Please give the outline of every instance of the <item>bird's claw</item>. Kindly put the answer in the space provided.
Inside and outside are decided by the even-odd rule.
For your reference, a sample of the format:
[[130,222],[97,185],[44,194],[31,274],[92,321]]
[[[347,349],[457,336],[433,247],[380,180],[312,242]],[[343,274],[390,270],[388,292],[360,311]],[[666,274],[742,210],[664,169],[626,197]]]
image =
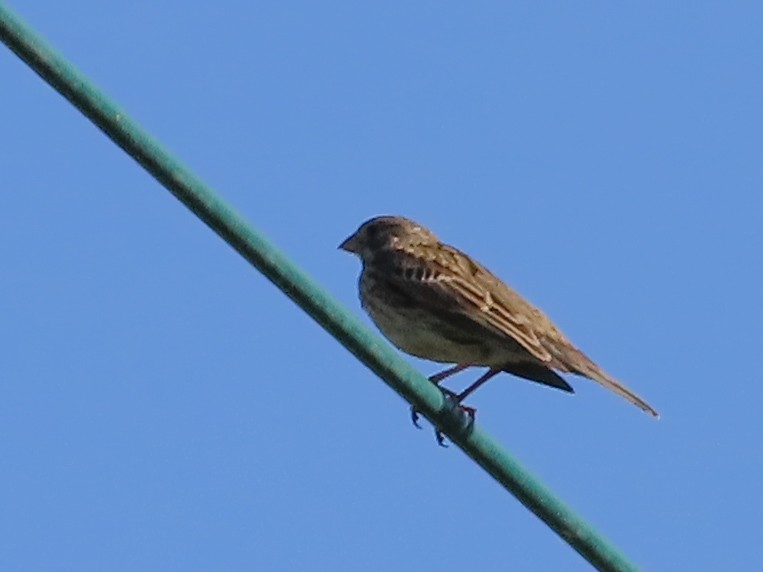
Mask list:
[[[418,410],[412,405],[410,410],[411,414],[411,418],[412,422],[417,429],[423,429],[419,422],[420,418],[420,414]],[[443,433],[438,429],[436,427],[434,432],[437,442],[441,447],[447,448],[448,446],[445,441],[445,437]]]
[[413,406],[412,405],[410,410],[411,414],[411,418],[412,422],[416,428],[421,429],[422,429],[421,424],[420,426],[419,421],[420,415],[417,409]]

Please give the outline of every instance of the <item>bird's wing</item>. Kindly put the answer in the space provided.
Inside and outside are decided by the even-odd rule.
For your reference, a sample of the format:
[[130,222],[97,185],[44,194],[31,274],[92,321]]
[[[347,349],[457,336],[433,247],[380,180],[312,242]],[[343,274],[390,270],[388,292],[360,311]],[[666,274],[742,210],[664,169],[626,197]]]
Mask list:
[[553,357],[541,343],[533,321],[538,319],[538,315],[548,321],[541,313],[483,267],[455,248],[440,243],[435,245],[401,245],[396,252],[376,260],[387,267],[386,275],[392,277],[396,284],[423,305],[460,314],[496,335],[509,337],[518,343],[534,357],[544,363],[552,363]]
[[546,315],[523,298],[485,268],[457,249],[444,244],[400,246],[397,252],[382,256],[377,260],[385,267],[385,275],[418,304],[433,309],[457,314],[494,335],[509,337],[522,346],[531,355],[549,368],[582,375],[598,382],[654,416],[658,413],[640,397],[606,373],[572,344]]

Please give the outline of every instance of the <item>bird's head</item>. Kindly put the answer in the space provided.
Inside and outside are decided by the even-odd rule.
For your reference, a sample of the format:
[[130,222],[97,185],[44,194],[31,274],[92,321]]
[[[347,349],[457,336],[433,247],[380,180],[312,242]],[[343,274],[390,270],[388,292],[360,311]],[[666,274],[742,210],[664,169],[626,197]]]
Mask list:
[[400,216],[380,216],[369,220],[362,224],[357,231],[340,244],[338,248],[357,255],[363,260],[369,260],[377,251],[402,245],[429,244],[434,244],[439,241],[432,232],[415,222]]

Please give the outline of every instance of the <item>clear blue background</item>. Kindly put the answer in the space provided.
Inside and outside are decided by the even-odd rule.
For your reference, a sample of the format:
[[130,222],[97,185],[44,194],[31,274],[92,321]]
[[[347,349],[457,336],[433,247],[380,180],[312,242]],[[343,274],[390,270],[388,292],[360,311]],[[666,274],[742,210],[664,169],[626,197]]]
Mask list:
[[[393,213],[411,216],[484,263],[551,315],[575,342],[662,411],[658,422],[588,380],[574,379],[574,397],[503,376],[473,396],[480,424],[647,571],[748,569],[760,563],[761,403],[763,152],[762,10],[757,2],[642,3],[635,5],[482,2],[203,2],[14,0],[14,9],[316,279],[357,314],[357,262],[335,246],[370,215]],[[0,225],[0,569],[9,571],[256,570],[588,570],[587,563],[456,448],[437,448],[430,431],[415,431],[403,402],[5,48],[0,49],[0,164],[3,202]],[[451,381],[456,390],[474,378],[474,371]],[[427,375],[439,366],[416,362]]]

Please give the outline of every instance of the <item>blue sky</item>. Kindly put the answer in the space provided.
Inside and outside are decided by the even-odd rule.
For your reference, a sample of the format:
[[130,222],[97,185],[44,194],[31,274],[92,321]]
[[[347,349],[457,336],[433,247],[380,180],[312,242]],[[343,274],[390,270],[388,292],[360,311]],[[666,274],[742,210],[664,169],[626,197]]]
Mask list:
[[[658,422],[590,381],[572,378],[574,397],[502,375],[473,396],[479,423],[636,562],[649,570],[741,569],[760,562],[761,385],[756,369],[762,335],[763,87],[760,71],[762,9],[755,3],[637,4],[390,2],[374,6],[349,2],[189,2],[16,0],[11,6],[162,142],[348,307],[361,314],[355,290],[359,263],[335,247],[366,218],[381,213],[413,217],[485,264],[549,314],[579,346],[662,412]],[[456,448],[437,448],[430,431],[415,431],[403,402],[8,51],[0,48],[0,163],[3,175],[0,322],[0,569],[29,570],[587,570],[589,565]],[[449,384],[458,390],[476,375],[467,372]],[[438,365],[414,361],[428,375]]]

